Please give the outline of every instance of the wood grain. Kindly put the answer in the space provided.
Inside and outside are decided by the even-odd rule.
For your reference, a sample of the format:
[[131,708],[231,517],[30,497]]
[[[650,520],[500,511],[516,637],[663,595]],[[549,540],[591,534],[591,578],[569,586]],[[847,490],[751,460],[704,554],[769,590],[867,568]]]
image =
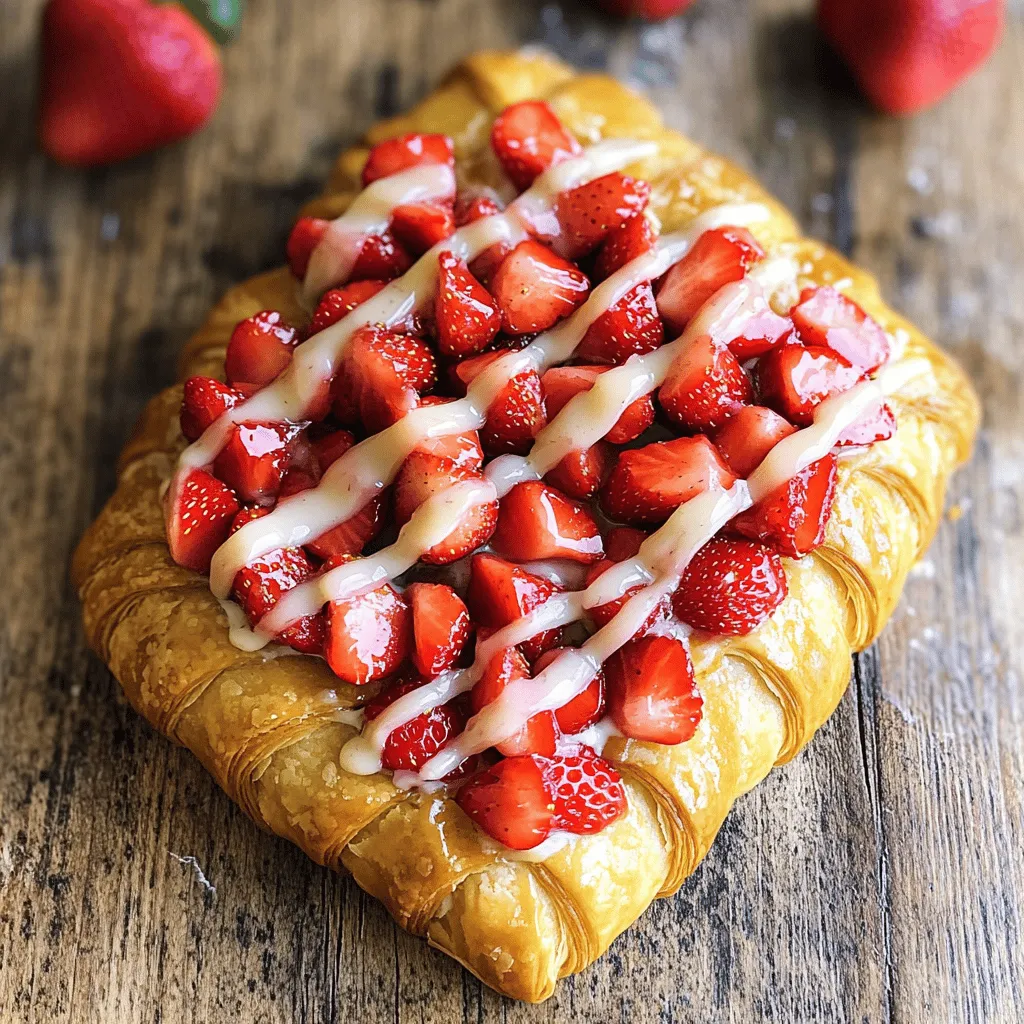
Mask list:
[[[34,152],[32,136],[38,2],[0,4],[0,474],[0,560],[8,576],[0,601],[0,1014],[2,1022],[346,1021],[891,1021],[1012,1022],[1024,1019],[1021,911],[1024,881],[1024,713],[1021,691],[1024,464],[1024,245],[1024,5],[1013,3],[1006,38],[986,68],[939,108],[907,122],[876,117],[863,106],[819,43],[800,0],[700,0],[686,17],[660,26],[616,25],[578,6],[477,0],[251,0],[240,40],[226,52],[228,91],[211,127],[189,143],[108,171],[60,171]],[[225,286],[277,262],[291,217],[319,183],[338,147],[422,94],[457,57],[478,47],[540,41],[579,65],[604,68],[650,91],[672,123],[758,172],[809,228],[877,271],[890,298],[965,361],[988,407],[986,428],[975,462],[956,479],[950,515],[881,642],[858,660],[854,683],[836,715],[806,752],[739,803],[706,861],[677,898],[659,903],[602,960],[538,1008],[506,1001],[402,931],[350,882],[311,865],[289,843],[258,833],[189,756],[154,734],[120,701],[116,683],[84,649],[66,565],[72,546],[113,485],[113,460],[145,397],[171,380],[179,345]]]

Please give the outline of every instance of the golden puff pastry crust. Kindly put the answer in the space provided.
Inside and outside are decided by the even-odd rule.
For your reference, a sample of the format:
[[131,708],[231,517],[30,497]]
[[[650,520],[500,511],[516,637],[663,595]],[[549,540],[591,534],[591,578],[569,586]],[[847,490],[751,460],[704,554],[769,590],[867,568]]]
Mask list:
[[[798,561],[786,560],[789,596],[771,619],[750,636],[698,641],[692,648],[705,714],[692,741],[672,747],[614,738],[604,752],[623,771],[629,811],[599,834],[580,838],[541,862],[514,860],[479,831],[449,797],[398,790],[386,775],[352,776],[339,767],[339,750],[355,732],[351,712],[358,695],[317,658],[242,652],[229,643],[226,618],[204,578],[172,563],[165,539],[160,493],[184,444],[176,419],[182,390],[174,386],[152,400],[121,457],[118,488],[77,549],[73,567],[89,640],[121,683],[130,701],[161,733],[194,751],[224,789],[259,825],[293,841],[318,863],[348,870],[363,888],[383,901],[401,925],[454,957],[490,986],[512,997],[538,1002],[551,995],[558,979],[589,966],[654,899],[676,891],[707,851],[734,800],[802,748],[835,708],[849,680],[851,654],[873,641],[892,612],[909,569],[928,544],[940,519],[947,477],[969,454],[978,418],[977,399],[959,367],[881,302],[874,279],[821,245],[801,238],[792,217],[742,171],[667,128],[649,103],[606,76],[579,74],[547,56],[484,52],[467,59],[419,106],[372,129],[367,144],[404,132],[442,132],[454,137],[460,181],[497,184],[499,171],[488,144],[490,121],[506,104],[542,96],[583,143],[617,135],[657,140],[657,154],[635,170],[652,184],[652,206],[667,231],[684,225],[706,208],[740,198],[765,203],[773,216],[754,232],[768,251],[787,251],[802,263],[808,284],[848,280],[847,292],[904,344],[902,358],[922,356],[929,367],[892,398],[900,427],[893,438],[841,463],[838,494],[824,547]],[[222,377],[225,346],[237,320],[272,307],[297,323],[305,318],[289,271],[280,268],[231,289],[184,349],[181,378],[198,373]],[[367,148],[357,146],[339,157],[325,194],[305,212],[336,217],[356,195]]]

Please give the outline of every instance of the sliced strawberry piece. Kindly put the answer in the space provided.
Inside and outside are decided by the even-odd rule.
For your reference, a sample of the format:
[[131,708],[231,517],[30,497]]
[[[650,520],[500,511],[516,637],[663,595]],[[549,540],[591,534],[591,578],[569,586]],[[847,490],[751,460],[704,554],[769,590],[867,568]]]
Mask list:
[[616,455],[614,450],[607,442],[600,441],[587,449],[570,453],[545,475],[545,482],[574,499],[584,500],[595,494],[609,474],[615,462]]
[[349,276],[350,281],[367,279],[387,281],[402,275],[411,267],[413,261],[411,255],[389,230],[380,235],[371,235],[366,238]]
[[573,264],[563,259],[535,240],[529,239],[518,244],[504,259],[493,274],[490,289],[501,312],[503,329],[511,335],[543,331],[570,314],[583,303],[589,292],[589,282],[585,274]]
[[[381,760],[384,768],[394,771],[417,771],[465,727],[465,715],[454,701],[418,715],[390,733],[382,749]],[[389,686],[364,706],[364,720],[371,722],[400,697],[424,685],[426,680],[414,676],[399,681]]]
[[[559,366],[546,371],[541,380],[545,396],[545,406],[549,420],[553,419],[570,400],[581,392],[591,390],[599,375],[609,368],[604,366]],[[654,422],[654,408],[650,396],[641,396],[629,405],[606,436],[607,440],[615,444],[623,444],[636,438]]]
[[451,236],[455,230],[455,220],[451,202],[424,202],[401,205],[395,208],[392,215],[391,230],[397,240],[413,255],[421,255],[438,243]]
[[310,217],[300,217],[293,226],[286,244],[286,254],[288,263],[293,275],[301,281],[305,276],[312,253],[322,238],[328,227],[330,222],[322,218]]
[[403,597],[388,583],[375,590],[340,601],[330,602],[327,607],[327,632],[324,655],[331,668],[342,680],[359,686],[394,673],[407,658],[411,647],[411,613]]
[[293,424],[271,424],[243,423],[234,428],[225,446],[214,461],[214,470],[217,476],[236,492],[240,499],[247,502],[263,503],[277,496],[290,456],[292,443],[300,428]]
[[674,332],[681,332],[696,313],[715,293],[725,285],[742,279],[750,266],[764,257],[764,250],[748,230],[738,227],[724,227],[708,230],[702,234],[682,259],[670,269],[663,279],[657,294],[657,306],[669,329]]
[[698,551],[686,568],[673,598],[673,608],[677,617],[692,627],[714,634],[736,636],[748,634],[762,624],[786,598],[788,587],[781,560],[774,551],[760,543],[726,538],[715,538]]
[[[630,598],[644,589],[642,584],[637,584],[628,588],[622,596],[602,604],[589,608],[587,612],[597,627],[601,628],[614,618]],[[671,604],[666,596],[651,612],[636,634],[642,636],[671,614]],[[623,560],[606,558],[592,566],[585,577],[585,583],[587,587],[617,562]]]
[[609,762],[595,753],[589,746],[579,746],[577,753],[554,756],[545,767],[545,778],[553,794],[554,812],[554,827],[575,834],[593,834],[599,832],[624,814],[627,809],[626,793],[620,774]]
[[649,635],[630,640],[605,662],[609,712],[617,728],[625,735],[638,740],[673,745],[687,741],[692,737],[702,716],[702,698],[696,686],[692,665],[687,649],[680,640],[667,636]]
[[882,403],[869,415],[863,417],[845,429],[836,442],[836,446],[868,446],[877,442],[889,439],[895,432],[897,425],[895,416],[888,403]]
[[609,233],[599,250],[595,262],[594,274],[597,279],[602,280],[651,249],[655,244],[657,233],[650,220],[642,215],[630,219]]
[[809,346],[820,346],[829,349],[847,363],[868,373],[872,372],[888,359],[892,348],[883,328],[856,303],[832,287],[806,287],[801,294],[799,303],[791,310],[790,315],[801,340]]
[[740,362],[763,355],[773,349],[796,340],[792,321],[787,317],[782,316],[767,308],[746,320],[739,335],[727,341],[727,347]]
[[527,755],[506,758],[472,776],[458,791],[455,798],[461,808],[483,832],[509,849],[524,850],[535,848],[551,834],[554,817],[553,794],[544,779],[542,758]]
[[413,641],[412,661],[417,670],[427,678],[433,678],[452,668],[460,658],[468,640],[472,627],[466,605],[452,588],[442,584],[414,583],[406,589],[405,596],[411,608],[413,625]]
[[322,559],[327,559],[344,555],[359,555],[369,542],[381,531],[386,519],[386,503],[384,494],[378,494],[352,516],[305,545],[306,549]]
[[312,316],[308,333],[315,334],[340,321],[356,308],[379,292],[388,282],[383,280],[362,280],[351,282],[340,288],[330,289],[323,294]]
[[714,434],[714,442],[724,462],[737,477],[745,479],[752,473],[779,441],[796,431],[796,427],[772,410],[762,406],[744,406]]
[[658,348],[664,342],[664,329],[650,284],[645,282],[637,286],[606,310],[588,329],[581,344],[574,356],[585,361],[619,365],[635,354],[645,354]]
[[387,177],[418,166],[431,165],[445,165],[454,168],[454,151],[452,141],[447,135],[412,133],[385,140],[372,147],[362,171],[362,182],[364,187],[381,178]]
[[331,465],[355,444],[355,437],[349,430],[335,430],[310,442],[321,473],[326,471]]
[[739,362],[729,349],[718,345],[708,334],[695,339],[683,354],[674,361],[658,393],[659,402],[672,421],[689,431],[707,431],[716,429],[752,399],[753,393],[750,381]]
[[830,454],[814,463],[734,519],[730,525],[730,529],[750,539],[764,541],[785,556],[800,557],[818,547],[823,541],[835,493],[837,463],[835,455]]
[[610,233],[622,227],[627,221],[641,215],[649,200],[650,186],[644,181],[635,179],[617,172],[612,172],[567,190],[559,195],[555,209],[562,233],[558,240],[559,250],[571,259],[579,259],[601,243]]
[[[533,439],[547,421],[541,378],[535,370],[529,369],[516,374],[488,407],[486,423],[480,434],[484,449],[490,454],[509,452],[523,454],[527,452]],[[460,383],[467,386],[491,363],[506,354],[500,350],[465,360],[457,365],[456,375]]]
[[288,468],[283,477],[278,493],[278,499],[282,499],[291,495],[316,487],[319,481],[319,477],[307,469],[293,465]]
[[[604,671],[599,671],[587,688],[567,703],[554,711],[556,722],[562,734],[566,736],[575,735],[600,720],[604,712]],[[533,665],[533,676],[537,676],[567,648],[552,648],[542,654]]]
[[502,498],[497,524],[491,540],[492,547],[502,556],[518,562],[546,559],[563,558],[584,563],[598,561],[603,555],[603,542],[597,525],[590,513],[580,504],[566,497],[556,490],[538,481],[528,481],[516,485]]
[[[474,470],[480,470],[483,464],[484,456],[478,431],[470,430],[460,433],[423,439],[414,451],[450,460],[458,466]],[[432,395],[421,398],[420,406],[448,404],[456,399]]]
[[619,562],[636,556],[649,534],[642,530],[626,526],[618,526],[610,528],[605,536],[605,543],[606,557],[614,562]]
[[457,226],[461,227],[488,216],[492,216],[502,212],[504,207],[497,195],[489,192],[477,194],[461,193],[456,199],[454,212]]
[[[405,525],[420,505],[433,496],[460,482],[483,478],[479,472],[456,464],[450,460],[419,452],[413,452],[404,462],[395,482],[395,515],[399,525]],[[464,557],[489,540],[494,530],[498,515],[497,500],[473,506],[446,537],[421,555],[421,561],[437,565],[445,565]]]
[[508,106],[494,122],[491,135],[491,144],[506,173],[519,190],[527,189],[538,175],[550,167],[579,154],[581,150],[576,140],[568,133],[550,107],[541,100],[528,100]]
[[438,258],[439,276],[434,308],[438,349],[442,355],[460,358],[480,352],[491,342],[501,326],[501,314],[490,294],[469,271],[465,262],[456,258],[449,252],[442,252]]
[[244,394],[212,378],[200,376],[194,376],[185,381],[183,392],[183,399],[180,414],[180,424],[183,435],[190,441],[196,441],[209,426],[224,413],[244,400]]
[[229,382],[233,384],[241,383],[261,387],[267,385],[279,375],[291,361],[294,349],[299,342],[297,330],[284,322],[279,311],[266,310],[242,320],[233,330],[225,356],[225,373]]
[[[528,572],[519,566],[490,554],[477,554],[472,559],[467,601],[474,622],[485,628],[500,628],[526,615],[562,588],[542,577]],[[560,629],[551,629],[537,635],[519,646],[529,660],[537,659],[546,650],[559,642]]]
[[[474,712],[478,712],[495,700],[510,683],[530,676],[529,664],[516,647],[507,647],[493,657],[471,691],[471,699]],[[496,745],[498,751],[507,756],[531,754],[552,755],[556,749],[557,729],[552,711],[543,711],[531,717],[519,731]]]
[[178,565],[202,573],[208,572],[212,555],[229,535],[232,521],[239,508],[238,500],[231,489],[212,475],[202,470],[191,470],[179,487],[168,492],[174,502],[167,515],[167,535],[171,556]]
[[658,523],[668,518],[678,506],[713,486],[727,488],[737,479],[724,463],[712,443],[703,435],[650,444],[642,448],[620,452],[616,465],[601,492],[603,508],[611,518],[637,524]]
[[828,398],[845,392],[865,378],[863,372],[847,364],[824,348],[786,345],[767,354],[758,361],[756,371],[758,390],[764,402],[798,425],[805,426],[813,422],[815,407]]

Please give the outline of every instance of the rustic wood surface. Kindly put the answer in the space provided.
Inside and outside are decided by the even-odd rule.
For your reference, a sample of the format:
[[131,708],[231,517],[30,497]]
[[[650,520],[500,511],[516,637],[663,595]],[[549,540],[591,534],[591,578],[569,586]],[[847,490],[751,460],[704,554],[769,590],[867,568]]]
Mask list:
[[[251,0],[242,36],[226,53],[227,92],[211,127],[188,144],[105,171],[58,170],[35,152],[32,131],[39,1],[0,3],[0,566],[0,1022],[357,1021],[801,1021],[1014,1022],[1024,1019],[1021,903],[1024,887],[1024,735],[1021,691],[1024,464],[1024,3],[1013,3],[1006,38],[986,68],[939,108],[907,122],[878,117],[861,104],[816,37],[805,0],[700,0],[686,17],[660,26],[616,25],[581,6],[486,0]],[[581,66],[603,68],[650,91],[673,124],[757,171],[807,226],[877,271],[890,298],[965,362],[986,402],[986,427],[974,463],[955,480],[948,517],[881,642],[858,660],[849,694],[808,751],[740,801],[705,863],[677,897],[658,904],[598,962],[538,1008],[506,1001],[399,928],[349,881],[314,866],[286,842],[258,833],[187,752],[172,747],[125,706],[108,671],[86,652],[66,565],[75,541],[112,488],[114,458],[146,397],[172,379],[178,347],[226,286],[278,262],[291,217],[318,185],[335,153],[376,119],[414,101],[464,52],[539,41]]]

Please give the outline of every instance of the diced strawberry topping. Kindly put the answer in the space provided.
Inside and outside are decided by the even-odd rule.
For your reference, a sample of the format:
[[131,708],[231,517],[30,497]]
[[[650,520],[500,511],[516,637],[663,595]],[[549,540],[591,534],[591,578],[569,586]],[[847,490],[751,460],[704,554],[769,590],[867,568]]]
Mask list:
[[309,328],[309,335],[315,334],[340,321],[357,307],[378,293],[388,283],[383,280],[361,280],[351,282],[340,288],[331,289],[323,294],[313,314]]
[[537,176],[550,167],[578,154],[581,147],[566,130],[548,105],[541,100],[528,100],[508,106],[493,123],[491,138],[492,146],[506,173],[519,190],[527,189]]
[[690,657],[683,643],[677,639],[661,635],[647,635],[630,640],[605,662],[609,712],[617,728],[625,735],[638,740],[673,745],[687,741],[692,737],[702,716],[702,697],[697,689]]
[[606,557],[615,563],[637,556],[642,545],[649,535],[644,531],[633,527],[623,526],[618,526],[610,528],[605,536],[605,543]]
[[288,263],[293,275],[301,281],[305,276],[312,253],[321,240],[329,225],[329,220],[313,217],[300,217],[293,226],[286,244],[286,254]]
[[562,232],[558,240],[559,250],[571,259],[578,259],[588,253],[605,239],[609,234],[642,213],[649,199],[650,187],[645,181],[635,179],[617,172],[612,172],[565,191],[557,199],[555,210]]
[[279,312],[272,310],[266,310],[242,320],[233,330],[225,356],[225,373],[230,384],[248,384],[261,388],[274,380],[291,361],[294,349],[299,342],[297,331],[283,321]]
[[525,850],[534,848],[546,839],[553,829],[554,813],[553,795],[543,773],[544,758],[528,755],[506,758],[474,775],[457,791],[456,802],[483,832],[510,849]]
[[744,406],[714,434],[714,442],[724,462],[737,477],[745,479],[752,473],[779,441],[796,431],[796,427],[772,410],[762,406]]
[[[575,735],[600,720],[604,712],[604,673],[600,670],[589,685],[580,693],[566,704],[554,711],[556,722],[562,734],[568,736]],[[536,677],[563,652],[566,648],[554,648],[543,653],[536,661],[533,667],[533,673]]]
[[312,471],[292,464],[286,471],[282,479],[278,494],[279,500],[297,493],[314,488],[319,483],[318,478]]
[[366,546],[382,529],[386,516],[386,503],[384,494],[378,494],[352,516],[305,545],[307,549],[321,559],[327,559],[339,556],[360,554]]
[[401,205],[395,208],[392,215],[391,230],[397,240],[413,255],[421,255],[439,242],[451,236],[455,230],[455,221],[451,202],[421,202]]
[[413,260],[409,253],[389,230],[380,235],[371,235],[366,238],[349,276],[349,280],[390,280],[403,274],[411,267]]
[[[487,420],[481,432],[481,439],[484,449],[490,454],[509,452],[521,454],[527,452],[534,437],[547,422],[541,378],[535,370],[527,369],[513,376],[487,409]],[[483,354],[460,362],[455,370],[459,382],[467,386],[489,365],[506,353],[498,351]]]
[[215,379],[201,376],[194,376],[185,381],[183,392],[183,399],[180,414],[180,424],[183,435],[190,441],[196,441],[209,426],[224,413],[244,400],[246,395]]
[[716,339],[726,341],[728,348],[740,362],[763,355],[773,349],[796,340],[792,321],[788,317],[780,316],[768,307],[745,321],[739,334],[732,338]]
[[443,355],[461,358],[479,353],[491,342],[501,326],[501,314],[490,294],[469,271],[464,261],[458,259],[449,252],[441,252],[439,259],[439,275],[434,307],[438,350]]
[[877,442],[889,439],[895,432],[897,424],[895,416],[888,403],[882,403],[875,410],[859,419],[844,430],[836,442],[836,446],[868,446]]
[[516,485],[502,498],[497,524],[490,541],[495,551],[504,557],[520,562],[544,559],[563,558],[585,563],[596,561],[603,556],[603,542],[597,525],[590,513],[581,505],[540,481],[528,481]]
[[864,379],[863,371],[850,366],[826,349],[818,346],[804,348],[796,345],[786,345],[763,356],[757,363],[756,374],[758,390],[764,402],[774,408],[792,422],[802,426],[810,425],[813,421],[815,407],[826,399],[845,392]]
[[835,455],[830,454],[815,462],[750,508],[735,518],[730,525],[731,529],[745,537],[767,543],[785,556],[799,557],[818,547],[823,541],[835,493],[837,463]]
[[[493,657],[471,691],[471,699],[474,712],[478,712],[495,700],[511,682],[530,677],[529,664],[516,647],[507,647]],[[507,756],[530,754],[550,755],[554,753],[557,739],[557,730],[554,714],[550,711],[543,711],[531,717],[521,729],[495,746],[498,751]]]
[[[426,438],[417,445],[415,451],[450,460],[459,466],[475,470],[481,469],[484,459],[478,430],[469,430],[461,433],[444,435],[432,438]],[[456,399],[430,395],[421,398],[420,406],[448,404]]]
[[508,334],[522,334],[543,331],[570,314],[585,300],[589,291],[589,281],[583,272],[536,241],[529,239],[518,244],[503,260],[492,277],[490,288],[502,315],[502,327]]
[[590,747],[581,746],[576,753],[553,757],[545,768],[545,779],[553,794],[554,812],[554,827],[575,834],[592,834],[600,831],[625,813],[627,808],[626,793],[620,774],[609,762],[595,753]]
[[[630,587],[619,597],[588,609],[589,616],[598,627],[603,627],[615,617],[629,599],[644,589],[643,584],[637,584]],[[657,624],[667,618],[671,612],[670,600],[665,596],[653,609],[638,631],[638,635],[644,635]],[[595,564],[589,569],[584,582],[587,587],[617,562],[635,555],[635,551],[620,558],[607,558]]]
[[[346,682],[361,685],[394,673],[408,656],[411,645],[411,613],[403,597],[389,584],[385,583],[378,589],[339,601],[329,603],[327,607],[327,636],[323,653],[334,673]],[[324,568],[332,567],[329,561]]]
[[746,228],[724,227],[705,231],[681,260],[670,269],[663,279],[657,294],[657,306],[669,329],[677,333],[682,331],[699,309],[720,289],[727,284],[741,280],[750,266],[764,256],[764,250]]
[[611,518],[637,524],[658,523],[666,519],[681,504],[713,486],[730,487],[736,478],[721,459],[712,443],[703,435],[650,444],[642,448],[620,452],[616,465],[601,491],[603,507]]
[[240,499],[247,502],[262,503],[274,498],[277,494],[290,457],[292,443],[300,428],[292,424],[274,424],[242,423],[234,428],[226,444],[214,461],[214,470],[217,476],[236,492]]
[[231,489],[212,475],[202,470],[191,470],[178,488],[172,488],[168,493],[172,505],[167,516],[167,536],[171,556],[178,565],[202,573],[208,572],[212,555],[228,536],[233,518],[239,509],[238,500]]
[[544,477],[546,483],[577,500],[585,500],[596,492],[610,473],[615,461],[616,455],[614,449],[606,442],[600,441],[587,449],[569,453],[551,470]]
[[673,598],[673,608],[677,617],[694,628],[720,635],[745,635],[760,626],[784,600],[788,592],[786,577],[779,556],[765,545],[750,541],[716,537],[698,551],[688,565]]
[[753,393],[750,381],[737,359],[728,348],[720,346],[708,334],[695,339],[683,354],[674,361],[658,393],[659,402],[669,418],[688,431],[710,431],[720,426],[741,407],[751,401]]
[[372,147],[362,172],[362,182],[364,187],[381,178],[387,177],[418,166],[431,165],[447,165],[454,168],[454,152],[452,140],[445,135],[412,133],[385,140]]
[[630,219],[609,233],[599,250],[595,262],[595,277],[599,280],[603,280],[619,269],[648,251],[654,246],[657,234],[650,220],[644,216],[638,216]]
[[325,472],[329,467],[355,444],[355,437],[349,430],[336,430],[310,441],[310,443],[321,472]]
[[417,670],[426,678],[433,678],[452,668],[461,656],[469,637],[472,627],[466,605],[452,588],[444,584],[414,583],[406,589],[405,595],[412,612],[413,634],[412,661]]
[[481,194],[463,193],[456,198],[454,213],[457,227],[461,227],[488,216],[492,216],[502,212],[504,207],[497,195],[486,192]]
[[[571,399],[580,393],[591,389],[600,374],[606,371],[608,366],[558,366],[547,370],[541,379],[545,397],[545,405],[548,418],[553,419]],[[650,396],[641,396],[629,405],[606,436],[607,441],[617,444],[623,444],[636,438],[654,422],[654,408]]]
[[856,303],[832,287],[805,287],[800,297],[800,302],[791,311],[790,315],[800,338],[807,345],[825,347],[850,365],[870,374],[888,359],[891,349],[889,339],[882,327]]
[[650,284],[645,282],[635,287],[603,313],[591,324],[575,354],[576,358],[587,361],[619,365],[635,354],[645,354],[658,348],[664,342],[664,329]]

